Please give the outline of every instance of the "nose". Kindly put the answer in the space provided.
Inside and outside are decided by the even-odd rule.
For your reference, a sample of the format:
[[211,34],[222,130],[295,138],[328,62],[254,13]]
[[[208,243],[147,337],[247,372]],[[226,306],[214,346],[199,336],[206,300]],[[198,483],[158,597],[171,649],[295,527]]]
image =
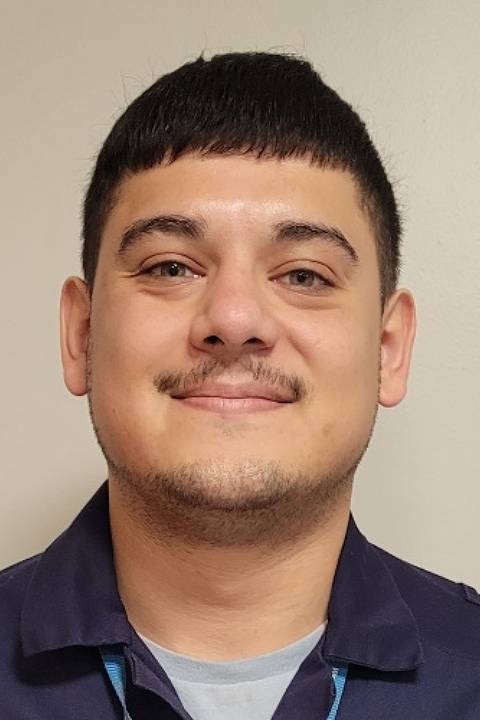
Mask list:
[[207,287],[191,325],[190,340],[193,346],[217,358],[230,361],[248,354],[264,354],[274,346],[278,337],[278,324],[275,320],[272,311],[268,306],[268,300],[265,288],[261,287],[251,268],[247,270],[237,267],[220,271]]

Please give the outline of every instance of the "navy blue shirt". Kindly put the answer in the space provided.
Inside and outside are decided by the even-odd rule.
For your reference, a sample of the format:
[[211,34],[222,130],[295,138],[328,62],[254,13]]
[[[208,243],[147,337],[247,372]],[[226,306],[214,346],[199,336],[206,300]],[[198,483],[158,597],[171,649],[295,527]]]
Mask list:
[[[337,720],[480,720],[480,598],[473,589],[441,578],[401,561],[369,543],[359,532],[351,518],[337,568],[329,606],[327,631],[319,644],[305,659],[275,712],[272,720],[326,720],[334,693],[330,670],[332,664],[349,664],[347,683]],[[98,648],[103,645],[116,645],[125,653],[127,673],[127,704],[133,720],[190,720],[168,678],[129,623],[116,587],[108,509],[108,483],[104,483],[70,526],[42,553],[0,572],[0,720],[122,720],[122,708],[104,670]]]

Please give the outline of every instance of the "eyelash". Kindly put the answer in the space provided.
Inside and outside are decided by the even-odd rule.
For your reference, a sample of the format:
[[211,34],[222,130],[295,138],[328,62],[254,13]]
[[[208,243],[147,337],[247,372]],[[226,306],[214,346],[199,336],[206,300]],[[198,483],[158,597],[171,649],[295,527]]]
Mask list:
[[[330,288],[335,287],[333,283],[319,273],[309,268],[303,267],[299,267],[286,272],[284,275],[289,275],[295,273],[305,272],[313,275],[314,279],[318,279],[321,283],[321,287],[325,288]],[[181,268],[191,270],[186,264],[175,260],[168,260],[166,261],[162,261],[142,270],[139,274],[142,275],[146,275],[151,277],[155,277],[153,270],[170,265],[175,265]],[[299,286],[292,285],[292,287],[304,288],[311,289],[307,286],[297,285]],[[170,277],[175,279],[175,275]],[[157,276],[165,278],[166,276]],[[193,274],[197,275],[199,274],[195,273]]]

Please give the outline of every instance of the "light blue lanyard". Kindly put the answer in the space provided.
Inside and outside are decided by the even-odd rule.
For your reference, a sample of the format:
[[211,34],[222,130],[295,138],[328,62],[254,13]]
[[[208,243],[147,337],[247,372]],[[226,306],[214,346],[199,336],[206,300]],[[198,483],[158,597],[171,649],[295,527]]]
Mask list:
[[[123,654],[104,646],[100,651],[104,666],[114,689],[123,708],[124,715],[123,716],[124,720],[132,720],[127,710],[125,696],[126,683],[125,664],[125,659]],[[332,678],[335,689],[335,696],[333,704],[326,720],[336,720],[346,682],[348,666],[332,667]]]
[[335,688],[335,698],[328,716],[326,720],[335,720],[337,716],[346,683],[348,668],[348,666],[332,667],[332,677]]

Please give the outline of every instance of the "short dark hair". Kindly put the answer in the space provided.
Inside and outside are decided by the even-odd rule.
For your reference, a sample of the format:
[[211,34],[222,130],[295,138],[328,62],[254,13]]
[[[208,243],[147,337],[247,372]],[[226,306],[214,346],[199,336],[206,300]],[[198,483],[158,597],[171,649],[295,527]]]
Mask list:
[[399,270],[401,225],[394,194],[381,160],[360,117],[335,91],[325,84],[309,62],[303,58],[286,54],[252,52],[215,55],[209,61],[201,57],[161,77],[130,104],[114,125],[100,151],[84,201],[82,262],[85,281],[92,292],[102,234],[120,182],[128,175],[151,168],[164,162],[173,162],[182,155],[191,152],[218,154],[250,153],[258,157],[304,157],[317,166],[348,170],[356,181],[362,206],[367,212],[374,231],[379,265],[382,303],[396,288]]

